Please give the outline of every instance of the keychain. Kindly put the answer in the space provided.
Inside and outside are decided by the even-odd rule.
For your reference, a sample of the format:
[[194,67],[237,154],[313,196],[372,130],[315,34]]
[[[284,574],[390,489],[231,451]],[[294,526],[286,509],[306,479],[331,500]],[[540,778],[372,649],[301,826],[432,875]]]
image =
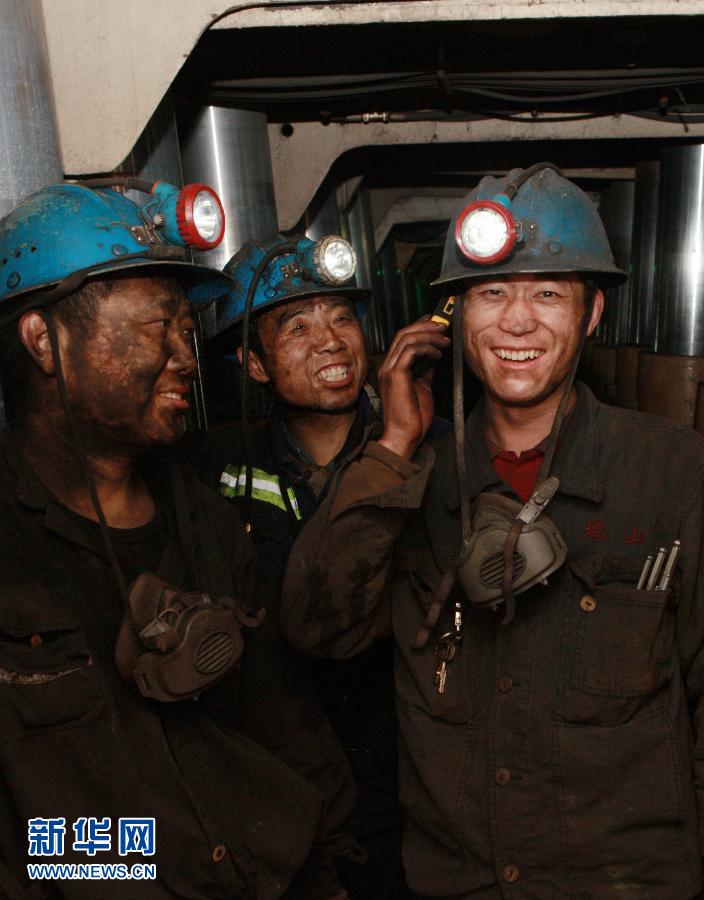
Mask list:
[[462,611],[460,602],[455,603],[454,628],[441,636],[434,649],[434,654],[438,665],[435,675],[435,684],[439,694],[443,694],[445,690],[448,663],[455,657],[457,644],[462,640]]

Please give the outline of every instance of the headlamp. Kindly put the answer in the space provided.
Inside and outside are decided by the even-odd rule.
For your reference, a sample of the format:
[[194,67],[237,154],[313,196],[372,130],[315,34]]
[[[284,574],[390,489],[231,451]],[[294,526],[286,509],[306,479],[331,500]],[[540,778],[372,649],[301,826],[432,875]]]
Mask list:
[[455,228],[455,240],[461,252],[474,263],[488,265],[502,260],[510,254],[520,236],[520,224],[515,222],[509,210],[510,200],[503,195],[498,195],[494,200],[480,200],[472,202],[458,216]]
[[190,184],[180,190],[172,185],[156,181],[151,190],[154,201],[143,208],[151,215],[153,223],[159,226],[164,236],[169,242],[198,250],[207,250],[216,247],[223,239],[225,228],[225,214],[218,195],[211,187],[203,184]]
[[225,214],[219,198],[213,189],[204,184],[191,184],[180,190],[176,205],[176,214],[179,231],[186,246],[201,250],[211,249],[219,244],[223,238],[225,227]]
[[305,267],[312,269],[315,279],[322,283],[332,285],[341,285],[346,283],[354,276],[357,266],[356,254],[350,243],[339,235],[327,235],[315,244],[306,254]]

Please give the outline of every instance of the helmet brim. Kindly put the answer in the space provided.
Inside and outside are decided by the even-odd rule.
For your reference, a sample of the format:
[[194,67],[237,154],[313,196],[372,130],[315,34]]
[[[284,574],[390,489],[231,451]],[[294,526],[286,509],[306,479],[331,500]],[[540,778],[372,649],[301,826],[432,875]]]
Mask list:
[[[250,312],[250,319],[253,320],[262,314],[284,304],[317,296],[328,296],[341,297],[351,302],[355,305],[368,303],[372,293],[371,289],[353,287],[316,285],[315,290],[301,288],[300,292],[290,293],[283,297],[274,298],[268,302],[260,304]],[[215,330],[209,336],[213,337],[229,328],[240,324],[244,318],[244,310],[240,311],[233,315],[227,308],[227,303],[223,302],[218,310]]]
[[600,287],[605,288],[615,287],[623,283],[628,279],[628,275],[616,267],[612,270],[606,271],[602,269],[596,270],[581,269],[577,271],[571,268],[562,270],[558,267],[551,268],[549,271],[543,266],[532,267],[527,265],[519,270],[514,269],[509,271],[504,267],[494,267],[490,266],[480,271],[465,272],[460,275],[455,274],[435,279],[430,285],[431,289],[438,290],[451,285],[456,289],[480,280],[491,278],[513,277],[523,275],[543,274],[547,276],[553,274],[578,274],[584,277],[593,279]]
[[212,303],[233,289],[235,283],[227,274],[215,269],[183,261],[135,259],[115,262],[74,273],[70,278],[70,290],[61,291],[62,282],[48,282],[17,293],[2,305],[6,307],[0,314],[0,326],[4,325],[33,309],[47,308],[80,288],[87,281],[118,272],[153,273],[157,276],[173,276],[182,283],[188,299],[192,306],[202,308]]

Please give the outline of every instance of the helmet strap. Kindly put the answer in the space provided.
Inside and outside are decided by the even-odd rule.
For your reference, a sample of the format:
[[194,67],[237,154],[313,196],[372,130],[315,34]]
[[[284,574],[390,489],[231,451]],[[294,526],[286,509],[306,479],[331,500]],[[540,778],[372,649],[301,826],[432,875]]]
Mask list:
[[59,393],[68,423],[74,448],[78,455],[86,486],[98,521],[110,564],[112,568],[126,609],[132,624],[136,626],[128,600],[128,591],[125,577],[116,555],[103,510],[98,495],[94,475],[88,463],[88,455],[79,430],[69,398],[64,376],[55,324],[52,311],[46,310],[44,316],[55,368]]
[[455,455],[459,487],[462,542],[459,553],[444,573],[422,625],[418,632],[413,646],[417,649],[421,649],[426,645],[443,609],[456,580],[458,570],[465,557],[465,553],[472,536],[471,516],[465,448],[465,430],[463,372],[464,361],[463,346],[463,298],[459,294],[451,315],[453,363],[453,395],[452,400]]
[[[88,462],[88,454],[70,402],[64,376],[55,324],[52,312],[47,310],[44,315],[55,368],[58,388],[64,411],[68,422],[74,449],[78,455],[84,479],[99,525],[108,558],[116,580],[129,622],[136,634],[140,634],[141,628],[135,618],[133,609],[129,601],[129,592],[124,574],[118,560],[110,532],[98,494],[93,472]],[[185,487],[181,470],[177,464],[171,467],[172,487],[176,514],[178,538],[184,555],[185,565],[192,589],[196,590],[197,578],[197,569],[194,538],[185,504]]]
[[[585,303],[585,308],[580,327],[579,342],[548,438],[544,456],[536,481],[538,489],[549,476],[562,429],[579,363],[586,338],[594,302],[593,293]],[[515,598],[513,592],[514,554],[525,523],[517,518],[508,534],[503,549],[503,560],[504,564],[502,588],[506,606],[502,625],[510,624],[515,614]]]

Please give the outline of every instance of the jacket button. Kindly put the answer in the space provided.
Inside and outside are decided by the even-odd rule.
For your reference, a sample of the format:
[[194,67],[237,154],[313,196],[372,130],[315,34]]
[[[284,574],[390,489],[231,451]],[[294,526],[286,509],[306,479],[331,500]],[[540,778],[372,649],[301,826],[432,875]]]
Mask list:
[[225,857],[227,851],[224,845],[220,844],[220,845],[215,846],[212,852],[212,858],[213,862],[218,863]]
[[503,767],[496,770],[494,778],[496,784],[502,786],[506,785],[510,782],[511,778],[511,774],[509,770]]
[[513,686],[513,681],[511,677],[507,675],[504,675],[499,678],[498,683],[498,688],[500,692],[505,693],[510,692]]
[[513,864],[509,864],[504,867],[502,873],[503,879],[508,883],[514,883],[519,879],[520,875],[519,870],[517,866]]
[[580,606],[583,611],[588,612],[593,612],[597,607],[597,601],[590,595],[583,595],[580,601]]

